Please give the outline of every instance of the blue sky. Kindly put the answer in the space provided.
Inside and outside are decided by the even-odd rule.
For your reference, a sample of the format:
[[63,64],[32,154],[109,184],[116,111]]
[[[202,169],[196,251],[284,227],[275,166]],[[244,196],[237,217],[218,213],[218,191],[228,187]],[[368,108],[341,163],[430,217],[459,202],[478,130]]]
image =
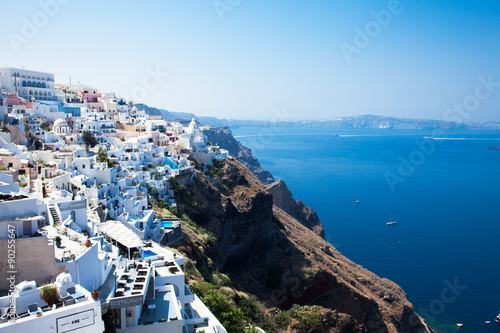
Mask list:
[[[320,119],[359,114],[378,114],[391,116],[473,121],[500,120],[500,52],[500,1],[420,1],[302,0],[275,1],[269,0],[195,0],[127,1],[27,0],[23,1],[3,1],[0,17],[0,65],[35,69],[55,73],[57,81],[63,83],[82,83],[96,87],[105,92],[112,91],[150,105],[174,111],[237,119]],[[31,24],[36,28],[34,32],[25,27]],[[154,77],[149,72],[161,72]]]

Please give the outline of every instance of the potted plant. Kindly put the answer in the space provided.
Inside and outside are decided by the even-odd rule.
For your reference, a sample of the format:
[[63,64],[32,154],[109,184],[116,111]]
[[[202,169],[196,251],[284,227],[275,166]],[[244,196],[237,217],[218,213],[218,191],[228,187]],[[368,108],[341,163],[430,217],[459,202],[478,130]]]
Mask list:
[[58,249],[61,245],[61,242],[62,240],[60,236],[58,236],[60,235],[56,236],[54,240],[55,240],[56,247],[58,247]]
[[40,296],[42,300],[50,306],[54,305],[55,304],[59,301],[59,292],[57,287],[53,284],[47,284],[42,287],[42,288]]
[[150,260],[152,259],[148,259],[148,266],[151,266],[152,261]]
[[99,291],[95,290],[97,289],[92,289],[94,290],[91,293],[92,299],[94,300],[98,300],[99,296]]

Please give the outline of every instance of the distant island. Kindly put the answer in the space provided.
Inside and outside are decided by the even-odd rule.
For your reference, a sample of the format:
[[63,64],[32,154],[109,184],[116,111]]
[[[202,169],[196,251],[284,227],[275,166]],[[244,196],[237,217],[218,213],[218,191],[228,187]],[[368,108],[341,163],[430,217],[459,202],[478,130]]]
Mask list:
[[500,130],[500,123],[491,121],[483,122],[456,122],[428,119],[399,118],[376,115],[363,115],[340,117],[331,119],[319,120],[281,121],[241,120],[229,119],[221,119],[214,117],[209,117],[197,116],[191,113],[174,112],[156,108],[150,107],[144,104],[134,104],[139,110],[143,110],[148,114],[154,116],[160,116],[165,119],[184,121],[189,121],[194,118],[201,123],[217,127],[223,126],[232,128],[253,126],[251,127],[269,127],[273,126],[288,127],[294,127],[298,126],[309,127],[353,128],[382,129],[414,129],[431,130],[435,129],[456,130],[469,130],[473,129],[482,130]]

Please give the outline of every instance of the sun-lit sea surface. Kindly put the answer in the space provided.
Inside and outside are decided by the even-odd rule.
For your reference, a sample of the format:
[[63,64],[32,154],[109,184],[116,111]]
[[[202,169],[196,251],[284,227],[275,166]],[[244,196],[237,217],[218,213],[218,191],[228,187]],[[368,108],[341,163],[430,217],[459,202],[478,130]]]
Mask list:
[[[500,146],[500,131],[452,131],[439,135],[440,139],[423,139],[427,136],[438,137],[433,131],[312,128],[272,128],[244,127],[231,130],[237,139],[250,148],[265,169],[269,170],[276,179],[284,179],[296,199],[301,199],[317,212],[325,228],[326,239],[347,257],[382,277],[389,278],[402,286],[417,311],[439,332],[500,332],[500,325],[494,322],[494,318],[500,311],[500,150],[486,149],[492,146]],[[416,166],[414,170],[402,167],[402,161],[411,159]],[[447,287],[447,283],[458,284],[459,289],[454,293]],[[423,142],[430,150],[425,155],[418,144]],[[392,189],[386,178],[395,179]],[[458,322],[464,323],[464,329],[455,327]],[[387,226],[388,221],[397,221],[396,225]]]

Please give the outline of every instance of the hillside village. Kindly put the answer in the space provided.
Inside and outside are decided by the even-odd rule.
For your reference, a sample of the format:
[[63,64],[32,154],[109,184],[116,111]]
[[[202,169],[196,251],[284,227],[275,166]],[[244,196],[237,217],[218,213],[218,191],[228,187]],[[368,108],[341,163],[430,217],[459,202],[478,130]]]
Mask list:
[[153,205],[169,208],[175,207],[174,188],[190,182],[201,168],[206,169],[213,161],[228,158],[228,152],[209,142],[194,119],[188,124],[153,117],[134,107],[134,103],[112,93],[102,93],[97,88],[80,85],[69,86],[55,83],[54,74],[25,69],[0,67],[0,254],[0,307],[1,313],[0,330],[4,333],[35,330],[46,332],[104,332],[104,317],[109,319],[118,332],[227,332],[197,296],[192,293],[186,284],[183,270],[184,258],[169,247],[183,239],[181,220],[174,216],[167,218],[155,215]]

